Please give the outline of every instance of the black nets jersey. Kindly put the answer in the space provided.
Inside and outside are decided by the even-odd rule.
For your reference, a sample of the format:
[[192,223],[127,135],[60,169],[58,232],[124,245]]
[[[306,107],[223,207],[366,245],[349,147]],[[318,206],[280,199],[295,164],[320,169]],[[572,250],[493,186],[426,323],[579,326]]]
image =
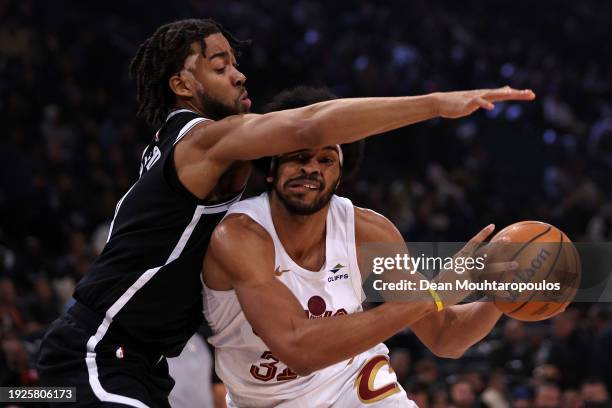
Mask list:
[[197,199],[179,182],[173,160],[173,148],[186,133],[199,123],[208,120],[189,110],[179,110],[171,113],[153,141],[148,145],[143,153],[139,179],[118,202],[106,245],[98,258],[76,288],[75,299],[104,318],[93,340],[97,345],[111,327],[150,350],[171,357],[179,354],[181,349],[202,323],[202,285],[200,277],[203,257],[213,230],[223,217],[229,206],[240,199],[241,193],[223,202],[211,203]]

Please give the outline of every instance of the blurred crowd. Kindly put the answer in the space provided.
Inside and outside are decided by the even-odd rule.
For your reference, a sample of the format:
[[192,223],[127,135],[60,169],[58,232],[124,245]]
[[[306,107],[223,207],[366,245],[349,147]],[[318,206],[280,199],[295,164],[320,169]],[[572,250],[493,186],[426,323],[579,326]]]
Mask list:
[[[340,96],[414,95],[431,92],[510,85],[534,90],[539,98],[530,104],[498,104],[492,112],[481,112],[461,121],[433,120],[369,140],[359,174],[340,188],[355,204],[374,209],[389,217],[409,241],[463,241],[492,221],[501,226],[525,219],[539,219],[559,226],[575,241],[608,241],[612,236],[612,187],[608,178],[612,165],[612,67],[611,33],[612,5],[604,0],[543,2],[466,0],[461,2],[349,1],[198,0],[156,3],[142,1],[118,2],[0,0],[0,106],[2,130],[0,149],[0,386],[36,385],[34,362],[38,345],[47,325],[70,304],[72,290],[103,246],[116,202],[137,177],[140,152],[154,133],[135,117],[134,90],[126,68],[139,43],[163,22],[185,17],[213,17],[240,38],[254,41],[239,60],[256,112],[281,89],[299,85],[327,86]],[[432,357],[408,330],[390,340],[393,366],[403,384],[420,407],[612,407],[612,315],[606,304],[579,304],[552,320],[534,325],[503,319],[490,336],[460,359],[444,361]],[[252,194],[262,187],[261,177],[255,177],[249,188]]]

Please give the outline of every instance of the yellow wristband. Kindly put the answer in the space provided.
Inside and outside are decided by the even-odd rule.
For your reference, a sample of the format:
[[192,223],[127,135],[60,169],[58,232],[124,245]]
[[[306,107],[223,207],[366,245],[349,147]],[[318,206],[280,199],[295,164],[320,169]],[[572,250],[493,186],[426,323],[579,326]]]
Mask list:
[[442,301],[436,291],[430,288],[428,288],[428,290],[434,301],[438,312],[442,311],[444,309],[444,305]]

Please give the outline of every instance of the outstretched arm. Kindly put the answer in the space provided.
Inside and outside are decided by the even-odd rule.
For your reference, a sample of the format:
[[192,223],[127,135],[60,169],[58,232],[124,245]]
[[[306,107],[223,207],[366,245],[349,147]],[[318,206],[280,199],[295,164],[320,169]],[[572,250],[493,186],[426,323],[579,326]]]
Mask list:
[[187,188],[200,198],[205,197],[215,185],[217,179],[232,161],[239,160],[243,161],[290,152],[296,150],[350,142],[436,117],[457,118],[468,115],[480,108],[493,109],[493,102],[509,100],[531,100],[536,97],[531,90],[517,90],[507,87],[497,89],[438,93],[421,96],[407,97],[360,98],[340,99],[323,102],[296,109],[285,110],[262,115],[251,114],[232,116],[216,122],[203,122],[190,131],[176,147],[175,162],[180,179]]
[[210,151],[211,156],[221,160],[249,160],[265,156],[276,155],[303,148],[314,147],[351,142],[436,117],[457,118],[468,115],[479,108],[493,109],[493,102],[507,100],[532,100],[535,96],[532,91],[526,90],[521,91],[506,87],[501,89],[440,93],[411,97],[353,98],[326,101],[296,109],[274,112],[264,115],[248,115],[229,118],[210,125],[207,132],[219,132],[223,135]]
[[205,283],[213,288],[234,289],[244,313],[254,330],[278,358],[299,374],[304,375],[354,356],[387,339],[408,325],[435,311],[435,306],[432,300],[417,302],[389,302],[369,311],[320,319],[309,319],[305,316],[303,308],[288,288],[274,276],[274,248],[271,238],[265,230],[245,215],[231,215],[219,224],[212,236],[204,262],[203,272]]

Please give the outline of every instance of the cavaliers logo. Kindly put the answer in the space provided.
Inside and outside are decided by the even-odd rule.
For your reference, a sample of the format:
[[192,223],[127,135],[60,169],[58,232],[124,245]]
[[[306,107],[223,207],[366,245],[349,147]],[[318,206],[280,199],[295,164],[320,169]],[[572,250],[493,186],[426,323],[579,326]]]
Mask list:
[[395,382],[387,384],[378,388],[374,388],[374,381],[380,369],[386,365],[389,366],[389,370],[392,371],[388,357],[382,355],[378,355],[367,361],[364,365],[355,381],[355,387],[360,401],[366,404],[373,403],[381,400],[400,391],[399,385]]
[[325,300],[321,297],[316,295],[309,298],[307,304],[308,310],[305,310],[306,316],[311,319],[334,316],[343,315],[349,314],[344,308],[338,309],[335,313],[331,310],[327,310],[327,306]]

